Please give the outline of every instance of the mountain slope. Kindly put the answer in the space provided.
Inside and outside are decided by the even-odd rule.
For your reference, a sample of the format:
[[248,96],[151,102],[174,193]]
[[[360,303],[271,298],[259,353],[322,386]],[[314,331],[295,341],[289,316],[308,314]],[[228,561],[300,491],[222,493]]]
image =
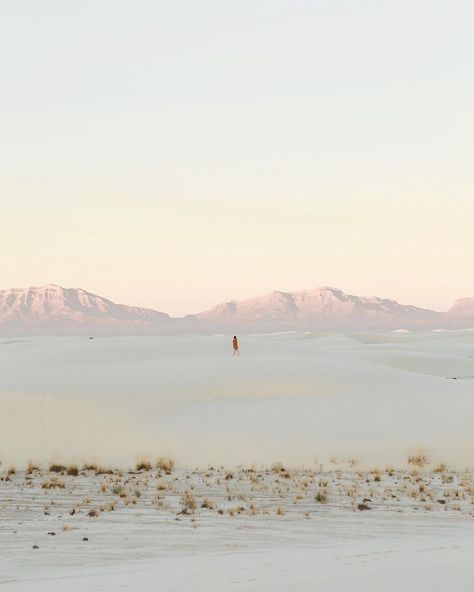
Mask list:
[[463,324],[470,323],[472,327],[474,323],[474,296],[469,298],[462,298],[457,300],[450,309],[445,315],[445,319],[455,324]]
[[65,288],[52,284],[44,286],[21,289],[0,290],[0,326],[6,326],[28,328],[52,326],[56,327],[67,326],[96,325],[100,326],[143,325],[170,318],[167,314],[148,309],[116,304],[104,298],[81,289],[71,288]]

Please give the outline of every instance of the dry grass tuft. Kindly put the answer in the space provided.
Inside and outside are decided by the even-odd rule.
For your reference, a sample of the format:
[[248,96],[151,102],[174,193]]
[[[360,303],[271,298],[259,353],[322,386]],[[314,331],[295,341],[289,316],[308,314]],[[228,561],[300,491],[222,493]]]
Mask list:
[[195,498],[191,491],[187,491],[182,494],[181,499],[181,514],[186,514],[195,512],[197,506]]
[[163,479],[159,478],[157,481],[156,486],[157,491],[167,491],[169,488],[169,484]]
[[137,460],[135,467],[137,471],[150,471],[152,468],[152,464],[150,460],[146,458],[141,458]]
[[215,509],[216,505],[214,501],[208,498],[206,498],[202,501],[201,506],[201,508],[203,508],[211,510]]
[[276,474],[280,474],[280,473],[285,471],[285,469],[282,463],[281,462],[277,462],[273,464],[271,468],[272,472]]
[[156,464],[157,468],[163,471],[167,474],[171,474],[173,471],[175,466],[175,462],[172,458],[168,457],[163,457],[159,458]]
[[62,463],[56,463],[52,462],[54,463],[50,463],[49,467],[49,471],[51,472],[58,473],[62,473],[66,471],[66,466],[61,464]]
[[114,473],[113,469],[100,465],[95,465],[94,469],[95,475],[110,475],[114,474]]
[[40,466],[35,463],[31,461],[27,464],[26,468],[25,473],[26,471],[26,475],[30,475],[31,473],[40,471]]
[[327,503],[327,495],[321,491],[319,491],[315,494],[314,498],[316,502],[323,504]]
[[427,464],[428,460],[426,456],[423,452],[420,451],[415,454],[408,457],[408,463],[416,467],[422,468]]
[[42,489],[48,490],[53,489],[59,488],[60,489],[64,489],[65,487],[65,483],[61,481],[60,482],[57,478],[53,478],[51,479],[43,482],[42,485]]

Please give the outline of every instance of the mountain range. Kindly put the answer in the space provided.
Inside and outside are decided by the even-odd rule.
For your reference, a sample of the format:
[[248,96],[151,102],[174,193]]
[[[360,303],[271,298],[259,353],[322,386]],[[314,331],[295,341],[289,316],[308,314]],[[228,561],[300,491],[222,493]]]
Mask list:
[[439,312],[410,305],[404,305],[390,299],[354,296],[332,287],[322,287],[307,291],[289,292],[275,291],[252,299],[222,303],[207,311],[178,318],[171,318],[168,314],[150,309],[117,304],[107,299],[79,288],[65,288],[52,284],[46,286],[4,290],[0,290],[0,334],[8,335],[22,333],[42,334],[67,333],[74,334],[87,332],[110,333],[144,333],[165,334],[174,333],[245,332],[293,330],[319,331],[421,329],[453,328],[460,329],[474,327],[474,298],[463,298],[455,302],[448,312]]

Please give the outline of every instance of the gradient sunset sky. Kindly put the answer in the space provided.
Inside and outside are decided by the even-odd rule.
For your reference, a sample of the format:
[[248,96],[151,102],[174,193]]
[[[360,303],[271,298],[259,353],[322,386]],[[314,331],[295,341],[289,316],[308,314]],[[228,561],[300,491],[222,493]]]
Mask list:
[[80,2],[21,0],[0,3],[1,132],[0,137],[0,289],[52,283],[85,288],[119,302],[153,307],[174,314],[197,312],[226,299],[249,297],[275,289],[296,290],[331,284],[353,294],[388,296],[403,302],[444,310],[458,297],[474,295],[474,35],[474,5],[467,1],[289,1],[84,0]]

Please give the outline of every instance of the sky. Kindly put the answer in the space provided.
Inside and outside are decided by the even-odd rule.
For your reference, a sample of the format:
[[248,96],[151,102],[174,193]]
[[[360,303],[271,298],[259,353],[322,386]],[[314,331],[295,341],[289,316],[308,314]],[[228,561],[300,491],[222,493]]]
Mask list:
[[292,291],[330,285],[358,295],[377,295],[444,311],[459,297],[474,296],[474,178],[473,174],[474,134],[473,4],[469,1],[403,0],[239,0],[83,0],[69,3],[62,0],[0,0],[0,289],[52,283],[80,287],[122,303],[148,306],[176,315],[204,310],[221,301],[251,297],[276,289]]

